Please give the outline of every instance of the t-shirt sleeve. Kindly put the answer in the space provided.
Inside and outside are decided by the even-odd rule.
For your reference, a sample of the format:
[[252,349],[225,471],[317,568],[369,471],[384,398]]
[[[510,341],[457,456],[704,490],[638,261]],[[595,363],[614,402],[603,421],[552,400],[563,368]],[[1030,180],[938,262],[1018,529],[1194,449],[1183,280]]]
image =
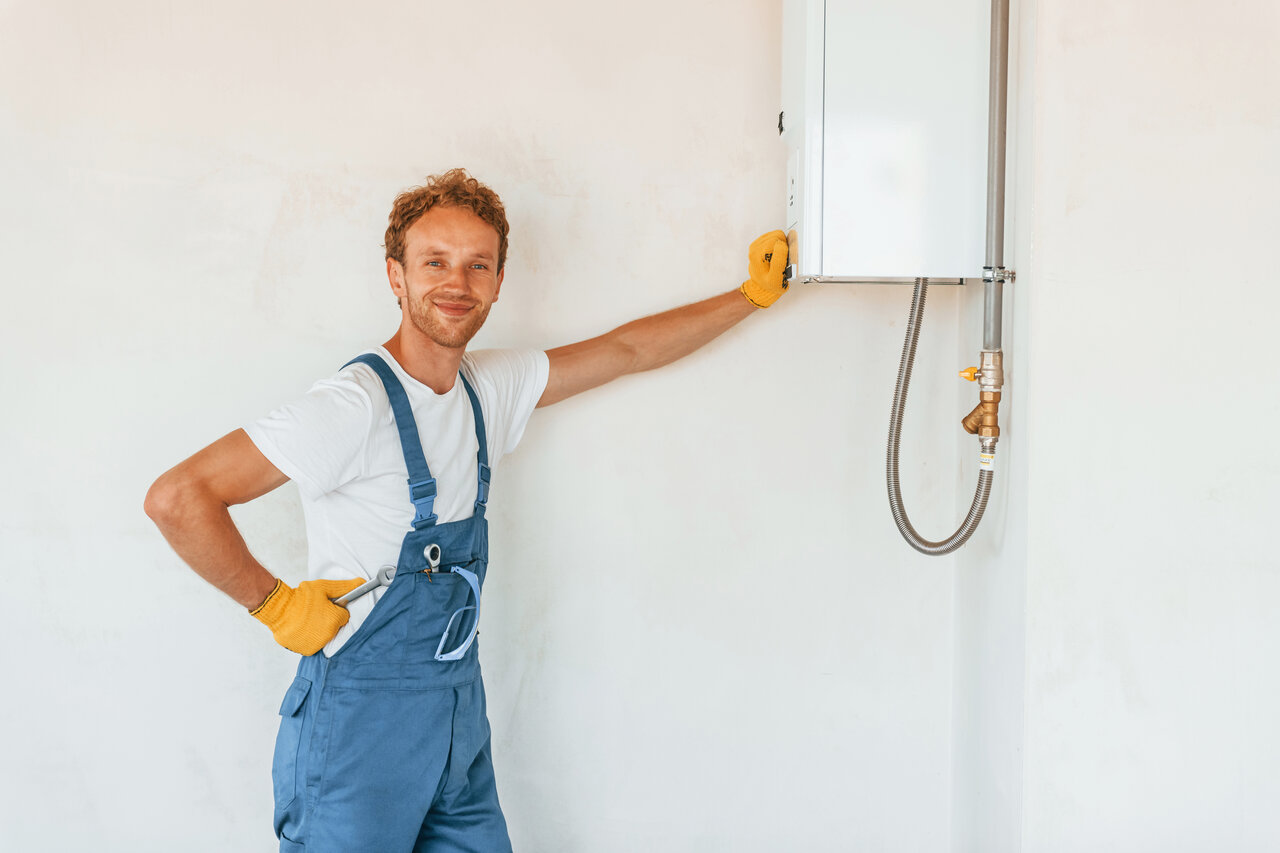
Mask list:
[[496,464],[500,457],[514,450],[523,436],[527,423],[546,387],[549,373],[549,361],[545,353],[537,350],[481,350],[466,354],[466,374],[475,386],[486,419],[486,433],[491,465]]
[[356,379],[352,370],[316,383],[305,396],[282,406],[245,427],[245,432],[267,459],[311,497],[327,493],[362,475],[365,465],[365,451],[374,422],[374,410],[370,394]]

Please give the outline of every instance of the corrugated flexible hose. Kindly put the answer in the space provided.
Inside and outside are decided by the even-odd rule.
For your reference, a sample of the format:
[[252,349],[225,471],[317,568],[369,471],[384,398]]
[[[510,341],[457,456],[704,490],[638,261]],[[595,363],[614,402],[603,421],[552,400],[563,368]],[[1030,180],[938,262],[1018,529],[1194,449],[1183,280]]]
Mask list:
[[970,537],[980,522],[985,510],[992,484],[993,472],[988,469],[980,470],[976,492],[966,518],[958,529],[950,536],[940,541],[931,541],[923,538],[913,527],[904,508],[899,479],[899,445],[903,415],[927,293],[928,279],[918,278],[915,282],[903,350],[898,372],[891,412],[887,456],[887,482],[890,507],[896,524],[904,539],[916,550],[927,555],[944,555],[961,547]]

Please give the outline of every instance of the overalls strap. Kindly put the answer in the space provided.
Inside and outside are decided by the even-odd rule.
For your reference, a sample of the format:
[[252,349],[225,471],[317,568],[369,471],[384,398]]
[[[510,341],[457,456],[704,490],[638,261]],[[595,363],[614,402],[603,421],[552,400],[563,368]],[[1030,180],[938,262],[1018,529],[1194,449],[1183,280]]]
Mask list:
[[427,464],[409,401],[401,383],[383,359],[376,354],[367,353],[356,357],[346,364],[363,363],[372,368],[380,379],[388,396],[393,412],[409,476],[408,481],[411,500],[416,510],[412,525],[416,530],[436,523],[437,517],[432,510],[437,491],[436,482]]
[[478,445],[477,461],[478,465],[478,477],[477,496],[474,511],[475,515],[483,517],[486,508],[491,476],[491,470],[488,464],[486,432],[482,412],[478,398],[472,386],[461,372],[459,375],[470,400]]
[[[433,507],[437,492],[437,485],[426,461],[410,403],[402,384],[380,355],[366,352],[354,358],[343,367],[360,362],[373,369],[383,385],[391,405],[408,473],[408,482],[411,501],[415,508],[414,529],[422,529],[436,523],[437,519]],[[487,446],[483,417],[477,395],[470,384],[460,372],[459,377],[462,381],[471,403],[478,446],[478,485],[475,514],[483,516],[487,500],[491,473],[487,461]]]

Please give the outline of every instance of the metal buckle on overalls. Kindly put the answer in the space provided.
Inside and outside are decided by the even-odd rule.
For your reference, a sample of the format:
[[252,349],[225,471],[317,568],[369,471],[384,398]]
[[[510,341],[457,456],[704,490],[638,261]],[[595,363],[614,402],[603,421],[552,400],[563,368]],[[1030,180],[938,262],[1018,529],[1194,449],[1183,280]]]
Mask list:
[[479,469],[477,499],[476,503],[478,507],[484,507],[487,503],[489,493],[491,478],[491,469],[487,464],[479,463]]
[[411,499],[416,511],[413,526],[417,529],[420,525],[436,523],[437,517],[433,511],[433,505],[437,492],[436,480],[434,478],[415,483],[411,481],[409,484]]

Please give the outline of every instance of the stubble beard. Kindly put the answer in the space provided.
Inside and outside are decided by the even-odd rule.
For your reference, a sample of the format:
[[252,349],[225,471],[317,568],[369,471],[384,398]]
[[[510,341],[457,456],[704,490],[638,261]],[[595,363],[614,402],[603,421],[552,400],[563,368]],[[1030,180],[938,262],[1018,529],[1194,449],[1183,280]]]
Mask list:
[[428,302],[419,303],[409,302],[409,313],[411,322],[423,334],[439,346],[455,349],[464,348],[479,330],[487,318],[491,305],[486,305],[480,310],[471,312],[461,323],[445,323],[432,311]]

